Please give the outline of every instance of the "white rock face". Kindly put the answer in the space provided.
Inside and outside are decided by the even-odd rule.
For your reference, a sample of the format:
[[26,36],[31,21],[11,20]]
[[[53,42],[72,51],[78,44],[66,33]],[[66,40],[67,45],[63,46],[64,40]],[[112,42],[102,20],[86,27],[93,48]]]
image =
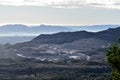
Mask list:
[[70,59],[79,59],[81,57],[77,56],[69,56]]

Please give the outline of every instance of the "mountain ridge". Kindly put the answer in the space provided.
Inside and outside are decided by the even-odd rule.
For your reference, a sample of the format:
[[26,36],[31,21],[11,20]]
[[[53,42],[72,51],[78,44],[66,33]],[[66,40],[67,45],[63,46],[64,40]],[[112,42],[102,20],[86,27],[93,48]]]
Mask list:
[[[44,34],[50,34],[62,32],[61,34],[65,33],[63,32],[74,32],[78,33],[75,31],[82,31],[81,33],[81,37],[83,33],[87,34],[85,31],[85,30],[89,32],[94,32],[95,29],[96,32],[95,33],[102,30],[103,31],[105,29],[118,27],[120,25],[101,25],[85,26],[61,26],[45,25],[43,24],[39,26],[29,26],[20,24],[16,24],[12,25],[13,24],[7,24],[9,25],[4,25],[0,27],[0,39],[1,37],[0,43],[2,44],[9,43],[14,44],[16,43],[29,41],[37,36],[41,34],[47,36]],[[17,38],[18,36],[20,40],[18,42],[18,38]],[[68,38],[70,37],[65,36]],[[72,39],[70,42],[73,41]],[[77,38],[77,36],[74,37]],[[68,42],[65,40],[64,40],[64,41]],[[26,37],[28,38],[23,38]],[[73,33],[69,33],[71,34]],[[89,36],[89,33],[88,34]]]
[[66,43],[70,43],[74,41],[79,39],[90,38],[96,38],[106,40],[112,42],[114,42],[119,38],[120,34],[119,36],[120,32],[120,27],[116,28],[111,28],[103,31],[97,32],[90,32],[84,31],[70,32],[64,32],[53,34],[48,34],[40,35],[32,40],[31,41],[31,42],[44,43],[48,44],[49,43],[61,44]]
[[16,25],[5,25],[0,27],[0,32],[1,34],[5,34],[6,32],[6,34],[17,33],[39,33],[37,34],[44,33],[50,33],[59,32],[64,31],[62,32],[67,31],[71,31],[72,29],[66,27],[62,27],[61,25],[61,27],[53,26],[42,25],[38,26],[30,26],[18,24],[14,24]]
[[[110,44],[109,45],[113,43],[117,42],[117,41],[120,36],[120,27],[116,28],[114,28],[110,29],[112,28],[103,31],[97,32],[91,32],[83,31],[67,32],[61,32],[53,34],[42,34],[29,41],[21,43],[18,43],[12,46],[15,48],[18,48],[28,46],[37,46],[45,44],[50,44],[61,45],[67,43],[72,43],[72,42],[80,40],[80,41],[84,39],[86,40],[91,38],[95,40],[97,39],[98,41],[100,40],[101,42],[101,40],[106,42]],[[79,44],[74,44],[77,45]],[[93,46],[92,44],[91,46]]]
[[39,34],[46,33],[44,34],[51,33],[65,32],[69,32],[80,31],[85,30],[91,32],[97,31],[96,32],[105,30],[109,28],[115,28],[119,26],[120,25],[100,25],[86,26],[59,26],[45,25],[44,24],[36,26],[29,26],[22,24],[8,24],[6,25],[0,26],[0,34],[9,34],[16,33],[14,34],[19,33],[38,33]]

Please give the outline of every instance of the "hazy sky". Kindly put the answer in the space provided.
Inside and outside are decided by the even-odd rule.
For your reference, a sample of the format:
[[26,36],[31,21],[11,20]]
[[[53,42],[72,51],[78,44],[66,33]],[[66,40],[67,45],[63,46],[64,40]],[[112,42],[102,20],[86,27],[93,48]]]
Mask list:
[[40,24],[45,24],[62,25],[88,25],[105,24],[120,24],[120,0],[0,0],[0,24],[29,24],[27,25],[33,24],[31,25]]

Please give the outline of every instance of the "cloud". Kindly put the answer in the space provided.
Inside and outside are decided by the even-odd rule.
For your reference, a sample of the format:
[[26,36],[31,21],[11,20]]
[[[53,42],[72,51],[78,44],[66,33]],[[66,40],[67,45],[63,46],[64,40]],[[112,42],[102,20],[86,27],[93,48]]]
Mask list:
[[24,5],[29,6],[49,6],[59,8],[73,8],[88,7],[86,6],[91,7],[89,6],[96,7],[111,8],[116,9],[120,9],[120,0],[0,0],[0,5],[9,5],[20,6]]

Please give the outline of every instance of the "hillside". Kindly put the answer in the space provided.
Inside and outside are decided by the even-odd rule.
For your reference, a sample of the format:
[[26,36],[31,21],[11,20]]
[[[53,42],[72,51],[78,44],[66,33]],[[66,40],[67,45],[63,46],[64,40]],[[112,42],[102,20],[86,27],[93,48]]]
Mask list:
[[55,44],[59,44],[70,43],[77,40],[81,39],[90,38],[95,38],[105,40],[109,42],[113,42],[117,40],[118,39],[120,35],[119,36],[120,32],[120,27],[116,28],[112,28],[102,31],[94,33],[94,32],[81,31],[75,32],[64,32],[53,34],[47,34],[41,35],[37,37],[30,41],[36,43],[53,44],[51,43]]
[[120,31],[120,27],[116,28],[112,28],[102,31],[94,33],[96,32],[92,32],[83,31],[71,32],[62,32],[54,34],[44,34],[40,35],[32,40],[27,42],[21,43],[16,44],[11,47],[15,50],[15,52],[19,57],[30,58],[34,58],[40,60],[56,61],[61,61],[65,59],[70,59],[72,58],[77,59],[81,61],[89,61],[89,60],[101,62],[105,63],[105,50],[113,43],[119,38]]
[[[111,70],[106,63],[106,50],[110,45],[116,41],[119,36],[120,32],[120,27],[116,28],[111,28],[103,31],[97,32],[78,31],[74,32],[62,32],[54,34],[42,34],[30,41],[22,43],[18,43],[13,45],[6,44],[5,46],[1,45],[0,50],[2,51],[0,52],[1,56],[0,58],[1,64],[1,68],[2,74],[1,76],[6,78],[11,76],[11,72],[15,74],[13,75],[16,76],[16,79],[19,78],[24,80],[24,77],[29,79],[27,80],[29,80],[30,76],[34,76],[35,80],[37,78],[42,80],[47,77],[52,78],[55,76],[55,80],[58,76],[57,80],[58,79],[62,77],[67,79],[69,73],[70,73],[69,77],[73,75],[81,80],[84,79],[86,80],[91,79],[95,79],[102,80],[104,76],[106,80],[111,77],[109,77],[109,73]],[[3,69],[2,65],[6,67]]]

